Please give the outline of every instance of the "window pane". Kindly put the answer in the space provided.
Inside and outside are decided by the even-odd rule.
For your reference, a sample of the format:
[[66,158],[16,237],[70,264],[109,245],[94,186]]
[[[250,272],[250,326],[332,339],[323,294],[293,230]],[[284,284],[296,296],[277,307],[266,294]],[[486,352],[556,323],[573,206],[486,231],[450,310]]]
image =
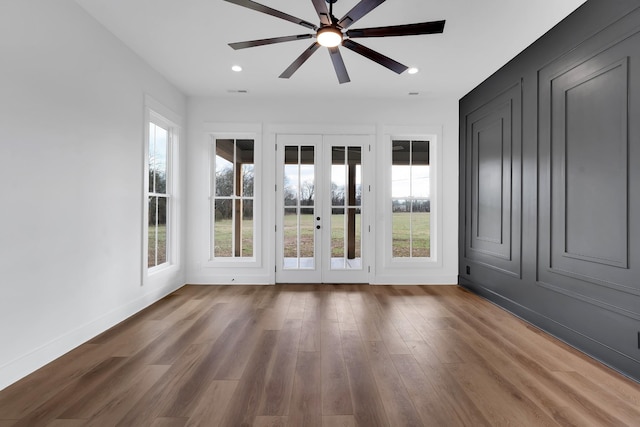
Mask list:
[[341,208],[332,208],[331,225],[331,258],[344,258],[345,254],[344,250],[345,248],[345,209]]
[[343,163],[342,165],[331,165],[331,202],[332,206],[344,206],[345,202],[345,185],[346,167]]
[[411,197],[429,197],[430,190],[429,185],[429,141],[412,141],[412,156],[411,160],[412,172],[412,188]]
[[253,238],[254,234],[253,225],[253,200],[249,199],[242,199],[242,222],[241,226],[242,230],[242,238],[241,240],[242,244],[241,257],[253,257]]
[[234,189],[234,140],[218,139],[216,143],[215,174],[215,196],[232,196]]
[[254,181],[253,183],[254,151],[254,140],[240,139],[235,141],[236,145],[236,165],[239,165],[239,173],[241,173],[241,177],[236,177],[242,180],[238,184],[236,190],[236,194],[240,196],[253,196],[253,189]]
[[350,259],[361,258],[361,239],[362,235],[361,222],[361,208],[351,208],[347,211],[349,212],[348,223],[348,229],[349,229],[351,221],[353,221],[352,231],[348,235],[348,240],[347,244],[348,250],[347,258]]
[[299,163],[299,151],[297,146],[285,146],[284,153],[284,161],[286,165],[291,164],[298,165]]
[[155,187],[154,191],[157,193],[166,193],[167,187],[167,154],[168,134],[167,130],[155,125],[155,144],[154,161]]
[[412,190],[411,197],[421,198],[430,197],[430,179],[429,175],[430,171],[429,166],[412,166]]
[[313,206],[315,198],[315,172],[314,165],[300,165],[300,204],[303,206]]
[[156,125],[153,123],[149,123],[149,135],[148,158],[149,176],[149,180],[148,193],[154,193],[155,185],[155,133]]
[[300,149],[300,164],[307,165],[314,165],[315,163],[315,148],[312,146],[301,146]]
[[167,165],[168,141],[168,130],[161,127],[153,123],[150,123],[149,132],[149,156],[148,160],[149,166],[149,192],[154,193],[166,193],[166,182],[168,169]]
[[152,267],[157,265],[156,258],[156,240],[157,232],[156,219],[157,215],[156,211],[157,203],[157,197],[149,197],[148,200],[149,207],[148,212],[148,267]]
[[392,168],[392,197],[410,197],[410,179],[411,171],[410,166],[398,166],[394,165]]
[[409,141],[392,141],[392,165],[410,165],[411,142]]
[[361,165],[356,165],[355,188],[355,206],[362,206],[362,169]]
[[[300,208],[300,258],[313,258],[314,256],[315,227],[314,208]],[[313,268],[313,265],[305,265],[309,268]]]
[[155,153],[154,158],[155,168],[161,173],[166,174],[167,170],[167,157],[168,131],[162,127],[155,125]]
[[233,209],[232,200],[227,199],[215,200],[214,213],[214,234],[213,257],[229,257],[233,256],[233,226],[232,222],[233,214]]
[[347,195],[348,199],[347,202],[349,206],[353,206],[358,205],[361,198],[361,194],[359,198],[358,195],[360,193],[361,181],[360,175],[361,163],[361,147],[349,147],[347,152],[348,156],[347,161]]
[[392,200],[392,257],[409,257],[411,254],[411,244],[410,233],[411,221],[410,204],[405,200]]
[[412,165],[429,165],[430,161],[429,150],[429,141],[412,141],[412,162],[411,160]]
[[298,202],[298,197],[299,169],[299,165],[295,164],[295,165],[288,164],[284,166],[284,177],[283,188],[284,206],[297,206]]
[[166,194],[166,179],[167,177],[165,172],[156,169],[156,170],[153,171],[153,178],[155,185],[155,193],[162,194]]
[[155,197],[153,196],[149,198],[148,238],[147,267],[153,267],[167,262],[167,225],[168,209],[166,197]]
[[331,155],[332,157],[332,165],[344,165],[345,163],[346,157],[346,147],[342,146],[333,146]]
[[254,174],[254,164],[242,164],[242,171],[243,191],[242,195],[248,197],[254,197],[254,183],[255,179]]
[[165,263],[167,260],[167,227],[168,209],[166,197],[157,197],[151,196],[149,200],[148,231],[148,268]]
[[297,208],[285,208],[283,219],[283,234],[284,256],[286,258],[297,258],[298,254],[298,221]]
[[411,145],[410,141],[393,141],[392,146],[392,197],[410,197],[410,181],[411,177],[410,156],[411,154],[410,149]]
[[167,197],[159,197],[157,201],[157,216],[158,214],[157,223],[157,244],[156,253],[157,265],[167,262],[167,224],[168,214]]
[[430,204],[428,200],[417,200],[413,202],[411,218],[412,251],[411,256],[414,257],[430,257]]
[[361,239],[362,235],[361,224],[361,208],[333,208],[331,220],[331,259],[330,264],[332,270],[341,269],[362,269],[361,254]]
[[313,206],[315,199],[315,148],[312,146],[302,146],[300,149],[300,184],[299,193],[300,205],[305,206]]

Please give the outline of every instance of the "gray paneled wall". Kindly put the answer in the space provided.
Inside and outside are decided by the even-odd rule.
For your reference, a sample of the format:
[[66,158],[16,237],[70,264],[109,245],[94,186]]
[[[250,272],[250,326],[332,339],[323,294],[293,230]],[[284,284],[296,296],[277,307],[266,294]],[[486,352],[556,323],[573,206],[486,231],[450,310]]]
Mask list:
[[590,0],[583,6],[460,101],[460,284],[477,292],[633,378],[640,381],[640,166],[640,68],[640,2],[628,0]]

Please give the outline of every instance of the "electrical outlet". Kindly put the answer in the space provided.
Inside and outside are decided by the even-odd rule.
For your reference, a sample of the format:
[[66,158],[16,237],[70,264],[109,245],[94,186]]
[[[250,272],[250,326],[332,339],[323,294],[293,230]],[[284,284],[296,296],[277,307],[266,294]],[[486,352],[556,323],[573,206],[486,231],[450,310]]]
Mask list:
[[469,275],[471,274],[470,266],[466,266],[466,274]]

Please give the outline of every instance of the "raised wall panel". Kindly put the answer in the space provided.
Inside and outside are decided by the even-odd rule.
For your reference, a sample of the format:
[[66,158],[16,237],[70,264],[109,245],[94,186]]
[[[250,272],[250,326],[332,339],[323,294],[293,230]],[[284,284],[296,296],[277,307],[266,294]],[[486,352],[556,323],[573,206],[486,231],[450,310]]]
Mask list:
[[505,134],[511,132],[509,120],[505,120],[510,114],[510,105],[506,104],[501,112],[490,117],[482,127],[479,122],[472,125],[472,173],[471,177],[473,182],[472,193],[472,204],[473,210],[472,225],[474,229],[474,241],[483,241],[497,244],[498,247],[504,246],[503,234],[505,222],[503,207],[503,201],[504,193],[503,182],[505,171],[503,167],[503,152],[505,148],[505,142],[510,146],[510,141],[505,141]]
[[520,242],[521,222],[520,189],[521,171],[521,84],[517,83],[501,94],[466,116],[466,142],[465,146],[467,175],[465,212],[466,222],[465,227],[468,231],[465,243],[465,252],[468,259],[501,271],[515,275],[520,275]]
[[640,295],[640,287],[637,278],[640,268],[630,260],[638,258],[633,239],[640,231],[632,220],[632,205],[640,203],[637,193],[640,175],[633,166],[640,160],[637,137],[630,117],[637,117],[639,103],[630,93],[638,90],[639,80],[629,69],[640,64],[640,33],[631,34],[626,33],[615,42],[585,57],[563,58],[544,67],[539,73],[540,115],[540,171],[541,176],[538,280],[540,285],[579,299],[640,319],[640,305],[624,294]]
[[553,192],[557,197],[557,208],[553,220],[560,233],[559,239],[554,239],[554,255],[569,257],[626,268],[628,264],[627,237],[627,195],[628,191],[627,168],[628,139],[627,134],[627,58],[584,77],[575,69],[553,82],[552,119],[554,136],[552,142],[559,166],[555,176]]

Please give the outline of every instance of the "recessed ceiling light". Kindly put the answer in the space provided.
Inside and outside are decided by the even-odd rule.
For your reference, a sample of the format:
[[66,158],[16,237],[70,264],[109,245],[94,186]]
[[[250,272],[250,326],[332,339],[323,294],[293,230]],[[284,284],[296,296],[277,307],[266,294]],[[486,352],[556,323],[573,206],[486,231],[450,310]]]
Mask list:
[[412,67],[408,69],[408,73],[411,74],[415,74],[419,72],[419,69],[414,67]]
[[235,72],[240,72],[242,71],[242,67],[238,65],[234,65],[230,68]]

